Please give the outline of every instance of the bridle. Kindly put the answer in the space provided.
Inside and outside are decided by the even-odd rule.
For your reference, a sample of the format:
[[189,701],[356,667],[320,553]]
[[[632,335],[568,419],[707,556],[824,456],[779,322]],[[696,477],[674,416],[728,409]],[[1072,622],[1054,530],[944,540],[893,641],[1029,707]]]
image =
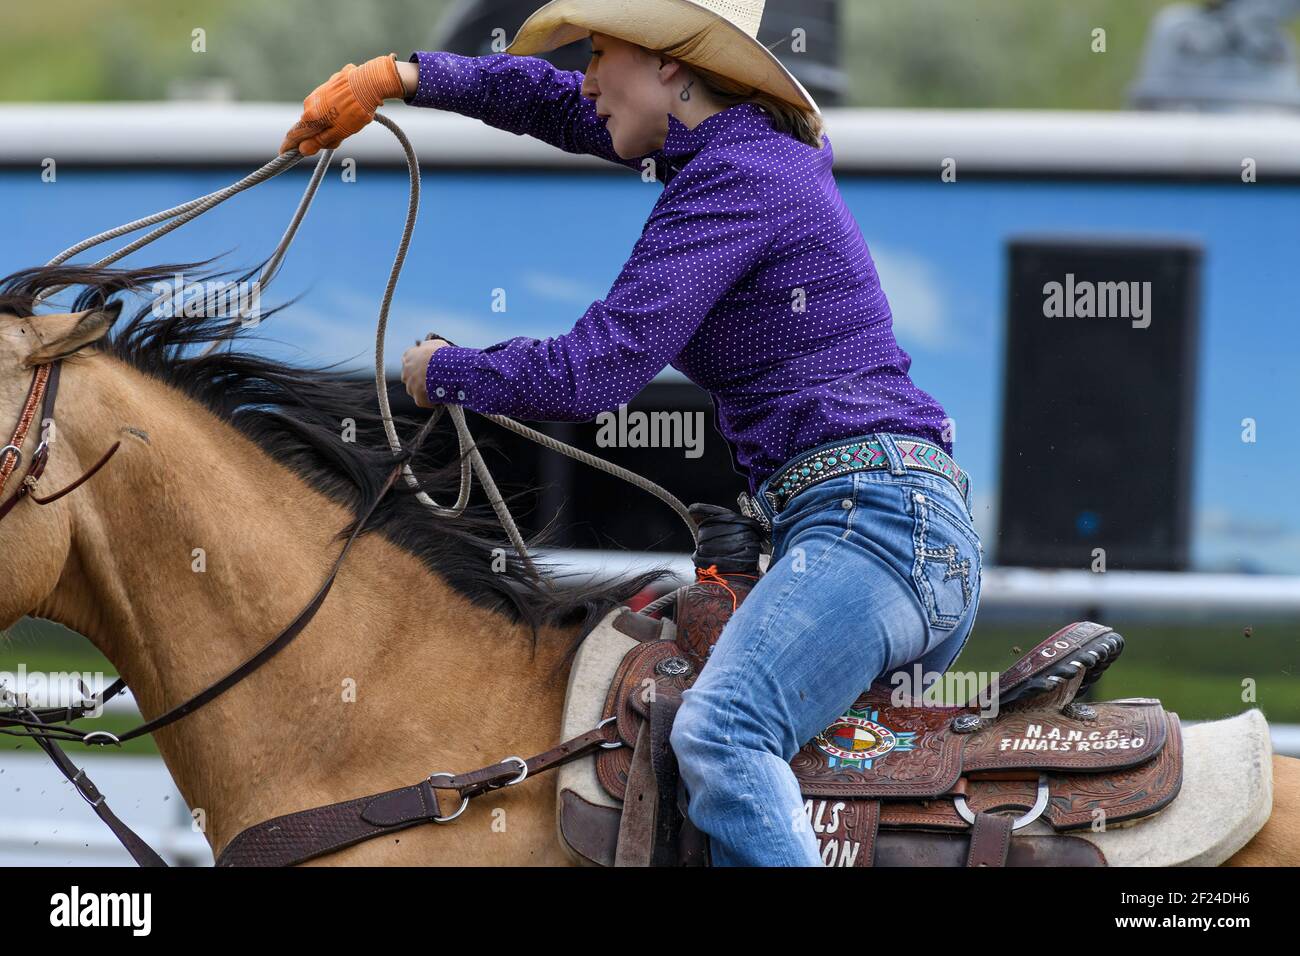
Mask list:
[[[35,418],[36,408],[40,407],[40,423],[53,425],[55,404],[59,385],[61,358],[35,367],[29,391],[9,441],[0,451],[0,495],[15,470],[22,463],[22,448]],[[39,505],[46,505],[72,492],[102,468],[120,447],[120,441],[114,443],[96,463],[74,482],[49,497],[41,497],[35,493],[35,488],[48,462],[50,447],[49,438],[43,433],[16,491],[0,505],[0,520],[4,519],[24,497],[29,497]]]
[[[0,732],[34,739],[140,865],[166,867],[166,862],[109,809],[101,792],[58,746],[58,741],[116,745],[152,733],[196,711],[258,669],[303,632],[325,600],[351,547],[399,476],[404,476],[418,499],[437,515],[459,515],[469,500],[471,466],[526,568],[536,574],[524,543],[466,425],[462,407],[439,404],[405,449],[399,442],[389,406],[383,356],[388,309],[414,225],[419,193],[419,165],[409,141],[393,121],[377,113],[374,118],[392,131],[404,147],[412,186],[407,220],[380,309],[376,347],[376,385],[378,401],[394,464],[375,499],[357,520],[321,587],[293,620],[253,655],[199,692],[155,718],[117,736],[105,731],[82,731],[69,723],[96,711],[128,686],[120,676],[94,699],[70,706],[34,708],[19,700],[0,710]],[[473,796],[523,782],[526,778],[603,748],[623,746],[610,718],[590,730],[526,760],[515,755],[465,774],[433,773],[420,783],[340,804],[306,810],[244,830],[224,850],[217,865],[239,865],[251,862],[291,865],[375,836],[426,822],[447,823],[459,817]],[[99,267],[123,257],[236,194],[291,167],[301,159],[295,150],[280,156],[242,180],[216,192],[84,240],[50,261],[53,266],[92,246],[153,224],[166,223],[96,263]],[[449,411],[461,445],[461,488],[455,505],[441,506],[422,490],[409,464],[443,411]],[[40,422],[53,429],[62,358],[37,366],[10,442],[0,450],[0,494],[22,460],[22,450],[40,407]],[[696,537],[696,522],[682,502],[654,482],[503,416],[483,416],[548,448],[634,484],[670,505]],[[77,481],[44,498],[34,491],[48,461],[52,439],[43,433],[16,491],[0,505],[0,522],[25,498],[44,506],[74,491],[102,469],[122,445],[119,439]],[[261,275],[263,290],[275,274],[334,153],[324,149],[293,219]],[[442,815],[435,791],[452,789],[461,800],[454,812]],[[332,831],[336,842],[324,846],[317,836]]]

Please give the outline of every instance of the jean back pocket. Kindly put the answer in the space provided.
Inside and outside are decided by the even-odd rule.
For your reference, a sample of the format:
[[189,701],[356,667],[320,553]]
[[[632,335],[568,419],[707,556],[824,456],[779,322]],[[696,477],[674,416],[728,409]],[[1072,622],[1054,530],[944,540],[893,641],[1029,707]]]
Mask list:
[[966,516],[957,514],[943,501],[929,492],[915,487],[904,488],[913,520],[913,541],[915,558],[912,575],[919,596],[926,609],[932,628],[951,631],[961,621],[971,603],[979,583],[982,560],[982,548],[977,535]]

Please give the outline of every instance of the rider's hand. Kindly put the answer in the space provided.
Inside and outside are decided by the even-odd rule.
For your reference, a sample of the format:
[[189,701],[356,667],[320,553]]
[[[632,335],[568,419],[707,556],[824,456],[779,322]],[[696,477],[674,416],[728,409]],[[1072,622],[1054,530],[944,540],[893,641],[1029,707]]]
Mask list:
[[395,53],[370,60],[360,66],[348,64],[310,94],[304,101],[304,109],[299,121],[286,135],[280,147],[280,154],[296,148],[305,156],[311,156],[323,148],[337,148],[345,138],[359,131],[373,119],[375,111],[387,98],[405,98],[406,91],[397,69]]
[[403,356],[402,365],[402,379],[408,393],[420,408],[435,408],[437,404],[429,399],[427,387],[427,370],[432,354],[438,349],[451,343],[437,338],[424,341],[406,351]]

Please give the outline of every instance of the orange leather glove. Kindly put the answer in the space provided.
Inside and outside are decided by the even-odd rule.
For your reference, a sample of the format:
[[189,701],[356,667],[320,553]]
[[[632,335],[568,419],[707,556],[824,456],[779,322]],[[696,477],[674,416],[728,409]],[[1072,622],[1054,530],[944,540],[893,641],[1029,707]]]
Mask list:
[[280,154],[296,148],[305,156],[313,155],[323,148],[333,149],[373,120],[375,110],[388,98],[404,98],[406,94],[396,66],[396,54],[389,54],[368,61],[359,66],[349,63],[312,92],[304,101],[302,117],[286,135],[280,147]]

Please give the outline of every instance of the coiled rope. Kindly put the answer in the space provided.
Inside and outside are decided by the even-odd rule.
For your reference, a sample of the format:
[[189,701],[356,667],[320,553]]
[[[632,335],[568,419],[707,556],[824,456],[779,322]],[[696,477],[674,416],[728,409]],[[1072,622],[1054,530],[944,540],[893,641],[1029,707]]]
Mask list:
[[[438,516],[460,516],[469,503],[472,473],[477,476],[508,538],[528,571],[546,588],[550,582],[537,571],[520,532],[466,424],[463,406],[439,404],[413,440],[417,447],[444,411],[449,409],[458,439],[461,467],[459,491],[455,503],[443,506],[426,493],[408,463],[402,464],[402,475],[420,502]],[[159,227],[94,263],[95,267],[108,265],[156,240],[243,191],[281,174],[305,158],[295,149],[282,154],[239,181],[214,192],[87,238],[57,255],[46,265],[55,266],[90,248],[150,226]],[[410,140],[395,122],[377,111],[374,119],[394,134],[405,152],[409,181],[408,206],[400,242],[390,272],[378,314],[375,355],[375,387],[383,425],[391,451],[398,456],[404,453],[391,413],[384,365],[385,339],[390,307],[417,219],[420,195],[419,163]],[[628,482],[655,496],[674,510],[690,530],[693,542],[698,540],[695,522],[684,504],[664,488],[642,476],[499,414],[479,414],[483,417],[542,446]],[[259,285],[264,290],[274,278],[319,188],[335,150],[323,150],[288,226],[260,275]],[[209,343],[199,357],[207,356],[247,317],[241,312],[222,336]],[[44,291],[34,304],[63,289],[66,285]]]

